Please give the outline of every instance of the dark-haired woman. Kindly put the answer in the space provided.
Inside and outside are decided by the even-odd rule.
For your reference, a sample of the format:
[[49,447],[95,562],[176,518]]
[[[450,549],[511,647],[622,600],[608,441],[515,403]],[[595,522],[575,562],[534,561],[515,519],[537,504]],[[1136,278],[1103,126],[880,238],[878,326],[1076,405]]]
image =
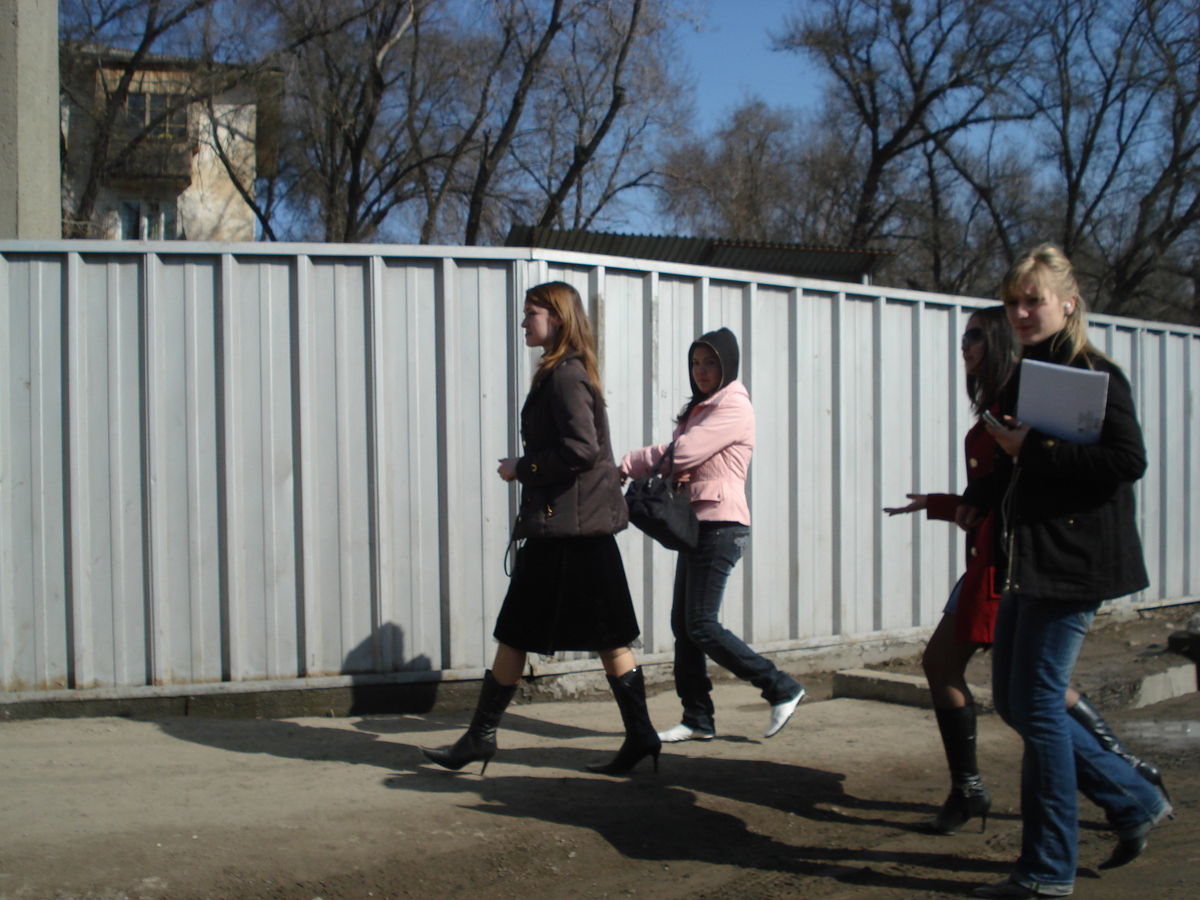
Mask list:
[[1001,297],[1026,359],[1105,372],[1109,375],[1104,419],[1097,443],[1086,444],[1057,437],[1015,419],[1020,379],[1012,379],[999,400],[1005,427],[988,426],[1000,449],[992,472],[969,485],[955,517],[963,528],[976,528],[993,509],[997,517],[993,542],[1000,599],[993,639],[993,695],[998,713],[1022,737],[1024,748],[1021,784],[1022,848],[1007,881],[977,888],[974,895],[990,898],[1064,897],[1072,892],[1078,858],[1078,790],[1103,809],[1118,841],[1102,869],[1125,865],[1143,852],[1150,830],[1173,812],[1166,795],[1117,754],[1107,752],[1080,722],[1067,714],[1063,701],[1082,642],[1101,602],[1144,589],[1148,583],[1135,521],[1133,483],[1145,473],[1146,455],[1129,384],[1119,367],[1089,344],[1085,308],[1067,256],[1050,244],[1025,253],[1011,268],[1001,284]]
[[625,739],[614,760],[587,768],[605,774],[622,774],[650,755],[656,769],[661,745],[647,713],[644,678],[629,646],[640,633],[615,535],[627,526],[628,515],[611,446],[591,327],[578,292],[567,283],[553,282],[531,288],[525,298],[523,326],[527,346],[544,349],[521,413],[523,456],[501,460],[497,471],[504,481],[519,481],[523,490],[513,537],[524,542],[517,552],[512,579],[493,634],[499,643],[492,668],[486,673],[474,717],[467,732],[450,748],[422,750],[429,759],[453,771],[480,759],[484,770],[497,749],[496,729],[524,671],[528,652],[593,651],[600,657],[625,725]]
[[[976,707],[964,674],[968,663],[977,650],[990,646],[998,596],[994,591],[994,567],[990,541],[993,517],[989,515],[978,529],[967,534],[967,569],[951,592],[940,621],[927,644],[922,660],[951,777],[951,791],[938,815],[927,825],[931,831],[952,835],[970,819],[978,816],[984,824],[992,801],[978,770],[976,750]],[[999,394],[1016,367],[1015,342],[1002,305],[973,312],[963,333],[961,348],[967,375],[967,393],[976,416],[989,410],[996,414]],[[965,436],[968,484],[991,471],[995,442],[979,418]],[[961,497],[950,494],[909,494],[908,506],[883,510],[889,515],[925,510],[928,518],[952,521]]]
[[[706,657],[758,688],[771,707],[765,737],[772,737],[785,725],[806,693],[801,685],[719,623],[719,612],[727,579],[743,553],[750,535],[750,515],[744,487],[755,438],[755,420],[748,393],[738,379],[739,352],[736,338],[727,327],[702,335],[689,349],[688,359],[692,396],[677,420],[673,438],[676,476],[686,482],[687,494],[700,522],[700,539],[695,551],[680,551],[675,576],[671,621],[675,641],[674,679],[683,710],[681,722],[658,735],[662,741],[711,740],[715,735],[715,712],[711,697],[712,684],[706,672]],[[632,479],[650,472],[670,446],[662,443],[628,453],[620,464],[621,473]]]

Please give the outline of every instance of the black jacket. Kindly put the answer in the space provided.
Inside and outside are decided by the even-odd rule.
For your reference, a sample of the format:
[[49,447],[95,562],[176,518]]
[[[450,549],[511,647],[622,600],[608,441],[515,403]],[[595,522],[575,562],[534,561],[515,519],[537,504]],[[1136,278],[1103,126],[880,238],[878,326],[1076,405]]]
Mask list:
[[516,464],[517,477],[522,486],[521,505],[513,533],[514,538],[582,537],[615,534],[628,526],[628,511],[621,489],[621,476],[614,463],[605,406],[590,383],[580,356],[566,356],[527,397],[521,413],[523,454]]
[[[1098,444],[1088,445],[1058,439],[1034,429],[1027,435],[1016,461],[998,447],[994,471],[969,485],[962,501],[981,510],[999,509],[999,526],[996,530],[997,590],[1046,599],[1095,602],[1133,593],[1149,585],[1136,526],[1133,484],[1146,469],[1146,455],[1128,381],[1117,366],[1101,356],[1083,354],[1071,365],[1110,373],[1104,423]],[[1027,349],[1024,357],[1064,365],[1065,355],[1051,340]],[[1013,378],[1001,399],[1001,412],[1015,416],[1020,378]]]

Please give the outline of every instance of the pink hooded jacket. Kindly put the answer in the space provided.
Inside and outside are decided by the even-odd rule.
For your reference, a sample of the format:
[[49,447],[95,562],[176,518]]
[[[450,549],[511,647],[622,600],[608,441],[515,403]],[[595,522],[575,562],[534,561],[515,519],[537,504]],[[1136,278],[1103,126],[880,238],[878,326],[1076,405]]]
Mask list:
[[[755,439],[755,419],[748,393],[740,382],[732,381],[696,405],[687,421],[677,426],[674,432],[676,478],[685,472],[690,476],[685,489],[700,521],[727,521],[751,525],[750,514],[745,492],[745,483]],[[647,474],[662,457],[669,445],[661,444],[635,450],[625,455],[619,468],[624,475],[634,478]]]

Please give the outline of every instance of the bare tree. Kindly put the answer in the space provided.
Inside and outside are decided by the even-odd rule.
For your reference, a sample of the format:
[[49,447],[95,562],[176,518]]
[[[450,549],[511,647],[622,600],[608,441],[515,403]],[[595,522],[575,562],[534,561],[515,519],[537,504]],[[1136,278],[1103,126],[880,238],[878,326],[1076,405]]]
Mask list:
[[[1032,65],[1018,84],[1019,101],[1032,113],[1029,129],[1018,132],[1000,130],[989,137],[987,153],[997,152],[1009,163],[996,169],[964,142],[940,141],[939,148],[988,209],[1005,257],[1010,261],[1025,244],[1052,239],[1072,257],[1096,310],[1149,316],[1178,315],[1196,304],[1186,259],[1194,250],[1200,217],[1200,125],[1196,115],[1200,100],[1200,40],[1194,27],[1195,5],[1187,0],[1056,0],[1033,6],[1028,57]],[[1007,205],[1000,201],[1004,175],[1023,167],[1024,205],[1009,191]],[[1019,154],[1026,156],[1023,165],[1011,162]]]
[[834,87],[827,101],[840,116],[842,133],[862,146],[862,169],[853,210],[843,236],[844,242],[858,247],[887,236],[905,185],[920,160],[913,155],[929,144],[963,134],[986,124],[1022,117],[1003,103],[1005,86],[1023,66],[1028,30],[1006,0],[813,0],[801,15],[789,18],[776,42],[777,49],[805,53],[820,62],[834,78]]
[[793,213],[792,187],[801,168],[801,155],[794,122],[782,113],[773,112],[762,101],[748,101],[731,112],[729,123],[709,138],[696,138],[676,147],[663,164],[668,180],[660,209],[685,231],[701,236],[725,236],[760,242],[783,242],[800,238]]
[[311,209],[320,232],[300,234],[329,241],[358,242],[370,239],[395,208],[413,197],[412,172],[424,162],[404,135],[404,112],[396,112],[394,97],[407,78],[415,20],[424,5],[398,0],[270,0],[265,5],[278,24],[277,43],[296,48],[281,60],[287,84],[284,162],[285,176],[295,183],[293,201],[304,229],[305,213]]
[[553,224],[587,227],[623,193],[648,183],[656,174],[647,152],[661,134],[670,133],[681,120],[680,88],[670,58],[669,34],[680,14],[670,0],[550,0],[541,4],[496,0],[494,30],[513,39],[508,51],[515,60],[508,81],[497,90],[494,111],[486,118],[474,173],[465,190],[464,243],[501,238],[505,220],[524,219],[546,227]]
[[[543,227],[564,224],[563,215],[569,196],[575,195],[574,227],[584,226],[590,219],[583,195],[584,175],[612,130],[629,99],[626,84],[630,66],[630,49],[641,30],[643,0],[633,0],[628,11],[628,18],[604,17],[592,28],[578,30],[571,34],[564,62],[550,67],[546,88],[541,91],[550,114],[539,116],[547,140],[533,143],[535,147],[558,148],[562,143],[570,146],[570,159],[556,160],[553,153],[545,155],[548,178],[543,179],[539,170],[525,165],[526,171],[544,186],[545,201],[536,225]],[[627,154],[633,147],[627,139],[620,148]],[[619,189],[610,182],[608,195]],[[559,134],[574,140],[558,141]]]
[[[674,16],[669,0],[493,0],[467,5],[435,0],[407,3],[340,0],[343,10],[353,6],[364,12],[354,27],[308,42],[288,64],[290,134],[284,172],[295,184],[300,227],[304,227],[306,203],[324,240],[354,241],[416,233],[423,243],[439,239],[469,243],[502,239],[510,222],[562,222],[568,207],[573,221],[591,221],[623,192],[648,180],[648,131],[657,134],[668,120],[661,94],[677,89],[669,78],[652,79],[643,73],[666,71],[656,39],[669,31]],[[311,31],[331,2],[267,0],[276,16],[301,31]]]

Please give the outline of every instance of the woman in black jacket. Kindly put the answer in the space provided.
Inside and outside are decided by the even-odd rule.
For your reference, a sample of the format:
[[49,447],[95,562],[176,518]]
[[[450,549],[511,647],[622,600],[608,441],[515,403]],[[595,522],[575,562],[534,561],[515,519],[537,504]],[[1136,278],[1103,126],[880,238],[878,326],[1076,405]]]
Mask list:
[[496,728],[522,677],[528,652],[597,651],[622,715],[627,737],[614,760],[587,768],[605,774],[623,774],[649,754],[657,767],[661,744],[647,713],[644,679],[629,646],[640,633],[615,535],[627,526],[628,514],[613,458],[591,327],[578,292],[567,283],[554,282],[533,287],[526,294],[523,325],[527,346],[544,349],[521,414],[523,456],[501,460],[498,472],[503,481],[520,481],[523,495],[512,538],[524,542],[517,552],[511,582],[493,634],[499,643],[492,668],[486,672],[475,714],[467,732],[450,748],[422,750],[429,759],[453,771],[480,759],[484,770],[497,749]]
[[1064,896],[1072,892],[1078,854],[1077,788],[1103,809],[1119,840],[1102,869],[1124,865],[1142,853],[1149,830],[1173,812],[1164,792],[1143,778],[1122,756],[1107,752],[1085,727],[1067,714],[1063,700],[1082,641],[1101,602],[1143,589],[1148,583],[1134,519],[1133,483],[1145,472],[1146,458],[1129,384],[1119,367],[1088,343],[1084,306],[1068,258],[1051,244],[1027,252],[1006,274],[1000,293],[1026,359],[1108,372],[1106,411],[1098,443],[1088,444],[1061,439],[1015,420],[1020,378],[1011,380],[1000,398],[1005,427],[988,426],[999,446],[994,471],[969,485],[955,518],[966,529],[978,525],[988,510],[995,509],[999,518],[995,541],[997,585],[1001,595],[993,643],[993,694],[998,713],[1022,736],[1024,747],[1021,794],[1023,847],[1008,881],[975,889],[980,897],[1021,898]]

